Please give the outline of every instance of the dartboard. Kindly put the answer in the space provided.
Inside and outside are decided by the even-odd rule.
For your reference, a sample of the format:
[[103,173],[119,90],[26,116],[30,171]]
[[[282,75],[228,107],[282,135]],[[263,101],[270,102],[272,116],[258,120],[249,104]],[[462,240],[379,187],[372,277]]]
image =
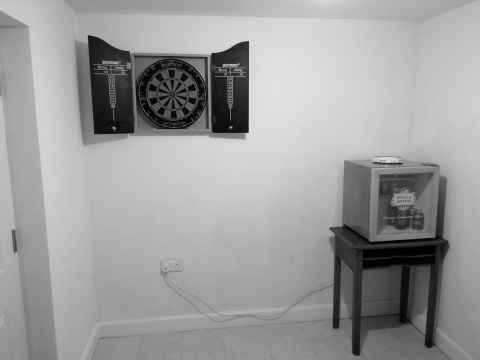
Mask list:
[[205,83],[201,75],[193,66],[186,62],[178,59],[162,59],[148,66],[139,77],[137,81],[137,96],[139,105],[147,119],[154,127],[162,129],[180,129],[188,127],[197,121],[204,111],[206,104],[206,88]]

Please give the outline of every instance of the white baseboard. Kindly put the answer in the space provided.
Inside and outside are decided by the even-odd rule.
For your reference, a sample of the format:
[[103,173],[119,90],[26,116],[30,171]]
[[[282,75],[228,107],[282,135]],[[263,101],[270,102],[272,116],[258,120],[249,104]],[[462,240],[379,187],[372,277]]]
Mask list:
[[[155,318],[147,318],[113,321],[106,321],[97,323],[97,339],[148,334],[161,332],[182,331],[201,329],[247,326],[266,324],[314,321],[331,319],[332,315],[332,304],[322,304],[320,305],[305,305],[296,307],[279,320],[271,321],[264,321],[248,318],[244,318],[225,323],[216,323],[198,314],[193,314],[161,317]],[[362,309],[362,316],[388,315],[398,313],[398,300],[383,300],[379,301],[364,301]],[[259,309],[231,312],[231,314],[241,313],[274,314],[282,310],[281,308],[269,308],[265,309]],[[341,318],[349,317],[349,312],[347,306],[342,305],[341,310]]]
[[[443,333],[442,329],[437,327],[434,336],[434,343],[449,359],[456,360],[474,360],[472,356],[469,354],[459,345],[444,332]],[[410,320],[413,326],[418,329],[421,333],[425,333],[426,320],[426,316],[422,312],[417,314],[412,314]]]
[[93,358],[93,354],[99,338],[99,326],[97,322],[92,329],[91,333],[88,339],[87,343],[83,352],[81,356],[81,360],[90,360]]

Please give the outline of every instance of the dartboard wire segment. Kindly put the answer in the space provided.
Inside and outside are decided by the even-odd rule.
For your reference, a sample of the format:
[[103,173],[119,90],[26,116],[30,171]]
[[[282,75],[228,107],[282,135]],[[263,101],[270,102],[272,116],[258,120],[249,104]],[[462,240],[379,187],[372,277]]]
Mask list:
[[201,74],[191,64],[179,59],[162,59],[148,66],[139,77],[137,81],[137,96],[139,105],[148,121],[155,127],[161,129],[181,129],[189,127],[198,120],[204,111],[207,103],[206,88],[205,82]]

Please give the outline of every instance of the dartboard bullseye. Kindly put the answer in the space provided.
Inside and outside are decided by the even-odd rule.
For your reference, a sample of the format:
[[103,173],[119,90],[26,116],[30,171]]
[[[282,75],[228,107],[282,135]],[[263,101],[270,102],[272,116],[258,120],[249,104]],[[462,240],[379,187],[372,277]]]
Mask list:
[[201,75],[193,66],[186,62],[178,59],[162,59],[147,67],[139,77],[137,81],[137,97],[139,105],[145,116],[154,127],[162,129],[182,129],[190,126],[197,121],[204,111],[206,106],[206,87],[205,82]]

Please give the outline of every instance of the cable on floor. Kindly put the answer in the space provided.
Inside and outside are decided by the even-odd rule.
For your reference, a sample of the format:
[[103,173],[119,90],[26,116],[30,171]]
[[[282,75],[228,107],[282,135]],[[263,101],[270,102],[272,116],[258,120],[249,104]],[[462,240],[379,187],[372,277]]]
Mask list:
[[[333,284],[329,283],[316,289],[309,291],[303,296],[299,298],[289,306],[275,314],[247,313],[229,314],[217,311],[216,309],[200,297],[182,288],[169,279],[168,273],[162,273],[162,277],[166,285],[178,296],[188,303],[200,314],[215,322],[222,323],[244,318],[252,318],[263,321],[271,321],[280,319],[296,306],[312,295],[323,291],[333,286]],[[194,300],[200,303],[208,309],[211,313],[205,312]]]

